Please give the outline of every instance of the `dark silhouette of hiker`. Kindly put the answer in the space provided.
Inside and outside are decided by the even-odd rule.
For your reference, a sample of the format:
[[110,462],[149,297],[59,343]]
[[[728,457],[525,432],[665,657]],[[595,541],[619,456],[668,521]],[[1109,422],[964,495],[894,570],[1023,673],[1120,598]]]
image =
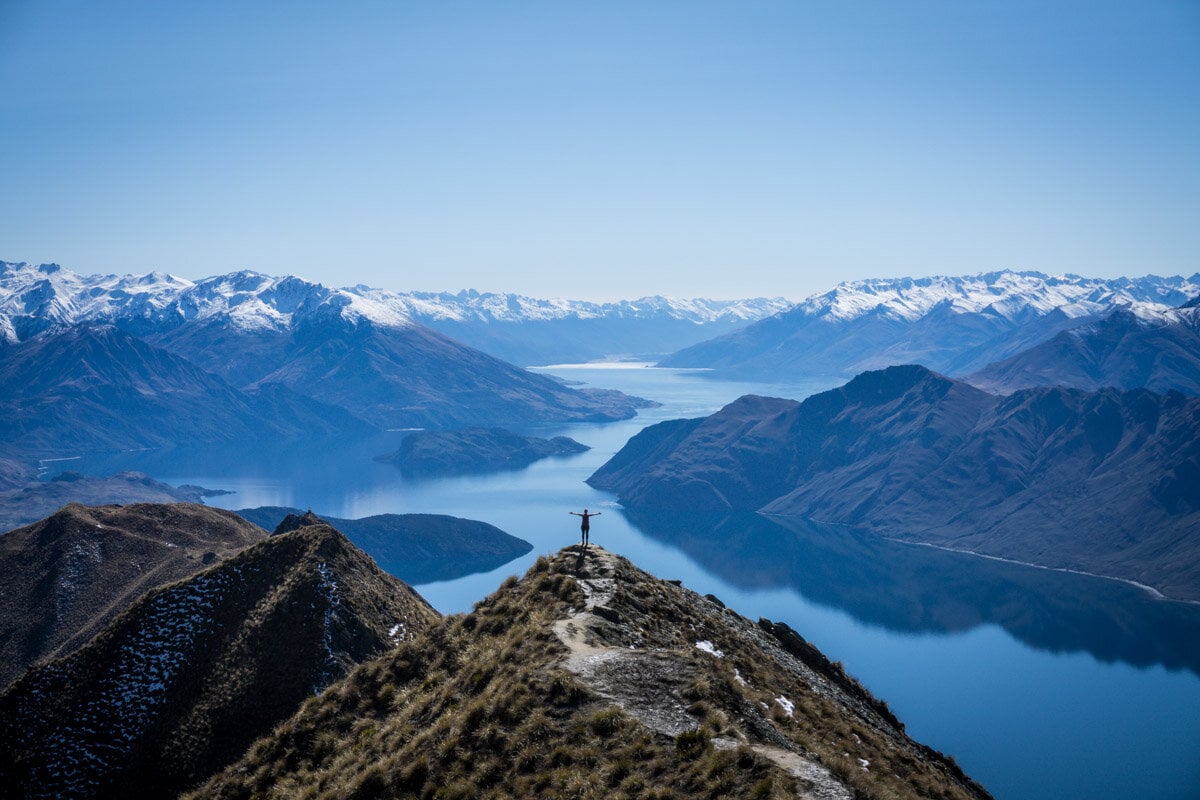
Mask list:
[[590,527],[589,522],[590,517],[599,516],[602,512],[589,513],[586,507],[582,513],[576,512],[569,512],[567,513],[581,517],[581,547],[587,547],[589,540],[589,531]]

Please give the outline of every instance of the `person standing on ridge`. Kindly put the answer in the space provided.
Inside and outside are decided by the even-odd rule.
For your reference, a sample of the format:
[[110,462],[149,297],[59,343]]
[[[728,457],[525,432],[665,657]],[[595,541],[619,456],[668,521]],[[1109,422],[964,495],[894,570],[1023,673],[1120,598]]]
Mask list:
[[590,527],[589,522],[590,517],[599,516],[602,512],[589,513],[586,507],[582,513],[576,512],[569,512],[567,513],[581,517],[581,546],[586,548],[589,541],[589,531]]

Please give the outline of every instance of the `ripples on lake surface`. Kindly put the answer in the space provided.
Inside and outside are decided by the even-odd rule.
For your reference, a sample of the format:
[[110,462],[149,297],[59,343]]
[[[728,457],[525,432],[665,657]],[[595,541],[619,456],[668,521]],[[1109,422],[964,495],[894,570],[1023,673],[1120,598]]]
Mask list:
[[1152,601],[1145,593],[1123,584],[889,542],[852,531],[753,515],[716,518],[640,514],[622,509],[610,494],[590,489],[583,481],[646,425],[667,419],[707,415],[744,393],[800,398],[842,382],[816,379],[788,384],[734,383],[711,380],[699,372],[625,367],[561,366],[541,370],[591,387],[614,388],[663,403],[624,423],[549,426],[522,431],[543,436],[569,435],[594,449],[578,456],[541,461],[521,471],[429,480],[404,479],[394,467],[371,460],[396,448],[401,432],[339,447],[306,442],[273,452],[148,452],[70,462],[69,468],[96,474],[134,468],[173,484],[188,483],[235,492],[210,500],[221,507],[293,506],[347,519],[382,513],[440,513],[484,520],[534,544],[532,553],[491,572],[417,587],[443,613],[463,611],[496,588],[507,574],[522,574],[538,556],[577,541],[579,520],[566,512],[586,508],[603,513],[593,524],[591,539],[662,578],[677,578],[699,593],[713,593],[742,615],[786,621],[890,704],[914,737],[952,755],[1000,800],[1083,798],[1200,799],[1200,606]]

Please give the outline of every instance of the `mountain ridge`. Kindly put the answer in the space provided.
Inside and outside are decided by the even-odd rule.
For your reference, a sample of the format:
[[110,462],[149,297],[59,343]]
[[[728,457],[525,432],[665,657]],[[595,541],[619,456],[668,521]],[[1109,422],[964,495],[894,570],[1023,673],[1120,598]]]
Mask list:
[[30,797],[126,797],[132,784],[142,797],[172,797],[240,755],[251,741],[353,666],[418,633],[438,617],[425,601],[400,581],[384,573],[334,529],[318,524],[266,539],[193,577],[149,591],[85,646],[68,657],[35,667],[0,695],[0,782]]
[[883,535],[1036,564],[1115,577],[1147,585],[1178,599],[1200,599],[1200,551],[1192,545],[1200,525],[1200,399],[1143,390],[1086,392],[1060,388],[1029,389],[1000,398],[915,365],[864,373],[842,387],[800,402],[746,397],[699,421],[649,427],[587,480],[591,486],[615,492],[623,503],[635,508],[710,511],[746,510],[862,527]]
[[1185,306],[1177,309],[1154,312],[1117,309],[1097,320],[1062,332],[1042,343],[965,377],[968,382],[992,392],[1005,393],[1036,386],[1061,385],[1091,391],[1107,387],[1122,389],[1144,388],[1160,393],[1173,390],[1192,395],[1200,395],[1200,309]]
[[469,614],[447,618],[423,636],[357,669],[258,742],[242,758],[188,796],[211,798],[285,797],[298,784],[355,796],[544,796],[697,798],[803,796],[825,800],[927,797],[988,798],[950,759],[911,740],[887,707],[788,627],[764,620],[756,624],[674,583],[656,578],[602,548],[569,548],[539,560],[522,579],[511,577]]
[[0,571],[5,577],[0,606],[0,686],[6,685],[39,660],[73,653],[146,591],[160,584],[180,580],[267,537],[265,531],[230,512],[189,503],[88,507],[72,502],[44,519],[0,536]]
[[1200,292],[1200,276],[1102,279],[1005,270],[974,275],[849,281],[733,333],[686,348],[660,361],[661,366],[712,369],[717,377],[768,379],[782,371],[802,367],[806,373],[850,377],[861,372],[898,364],[917,363],[953,376],[973,372],[1122,306],[1137,312],[1153,313],[1176,307]]

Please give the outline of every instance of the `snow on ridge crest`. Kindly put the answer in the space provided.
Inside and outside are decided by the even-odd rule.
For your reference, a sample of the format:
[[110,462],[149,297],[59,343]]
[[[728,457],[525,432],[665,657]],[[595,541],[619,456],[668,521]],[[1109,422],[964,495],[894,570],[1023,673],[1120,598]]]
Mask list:
[[393,292],[359,285],[345,291],[400,306],[413,318],[444,321],[511,322],[547,321],[566,319],[644,318],[663,316],[691,321],[699,324],[728,319],[751,321],[791,308],[793,304],[785,298],[756,298],[722,301],[699,298],[683,299],[658,296],[604,303],[560,298],[537,298],[510,293],[480,293],[472,289],[459,292]]
[[0,262],[0,314],[10,317],[38,318],[52,325],[70,325],[82,321],[108,319],[123,316],[149,316],[159,312],[182,292],[193,286],[191,281],[161,272],[153,272],[142,275],[97,275],[83,276],[56,264],[33,265],[22,262]]
[[827,292],[811,296],[795,307],[804,316],[820,317],[832,322],[841,322],[874,313],[910,322],[924,317],[941,306],[955,313],[992,313],[1011,320],[1028,313],[1043,315],[1055,310],[1073,318],[1095,315],[1119,307],[1128,307],[1147,315],[1153,315],[1177,304],[1179,297],[1200,292],[1200,274],[1186,279],[1157,277],[1106,279],[1081,277],[1076,275],[1049,276],[1038,272],[1016,272],[1007,270],[970,276],[935,276],[924,278],[899,278],[871,279],[843,282]]

